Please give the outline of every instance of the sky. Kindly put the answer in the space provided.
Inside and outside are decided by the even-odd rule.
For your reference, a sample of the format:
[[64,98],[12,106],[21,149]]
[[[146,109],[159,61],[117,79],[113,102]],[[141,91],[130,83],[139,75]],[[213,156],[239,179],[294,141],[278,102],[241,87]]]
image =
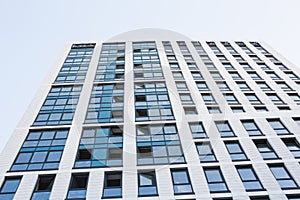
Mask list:
[[263,40],[297,66],[300,66],[299,48],[300,44],[300,28],[299,24],[300,14],[299,10],[300,0],[247,0],[158,0],[145,1],[137,0],[111,0],[107,1],[101,0],[53,0],[49,1],[31,0],[22,1],[12,0],[0,0],[0,56],[1,62],[0,67],[2,76],[0,80],[1,101],[0,106],[0,151],[1,151],[21,118],[47,73],[53,65],[67,43],[76,41],[94,41],[105,40],[124,32],[142,28],[156,28],[167,29],[181,33],[195,40]]

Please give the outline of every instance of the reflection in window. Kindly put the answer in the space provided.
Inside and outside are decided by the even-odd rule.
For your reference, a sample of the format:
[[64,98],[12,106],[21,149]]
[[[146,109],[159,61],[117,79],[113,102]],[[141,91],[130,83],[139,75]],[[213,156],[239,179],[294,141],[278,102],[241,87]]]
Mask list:
[[187,169],[171,169],[171,171],[173,183],[174,194],[176,195],[181,194],[188,194],[193,193],[192,185],[191,184]]
[[281,165],[269,165],[269,167],[273,175],[282,189],[295,189],[299,187],[287,170],[283,164],[279,164]]
[[157,195],[157,187],[156,183],[155,172],[153,171],[139,171],[138,174],[138,186],[139,184],[138,191],[138,195],[141,196],[153,196]]
[[19,186],[22,177],[6,177],[1,187],[0,194],[0,199],[7,200],[13,200],[15,194]]
[[137,125],[137,153],[138,165],[166,164],[181,163],[185,163],[185,161],[179,138],[175,124],[166,124],[162,125],[161,124],[157,125]]
[[103,167],[108,166],[122,166],[123,132],[122,127],[116,126],[112,126],[108,127],[91,128],[83,130],[82,137],[81,135],[80,143],[74,167],[77,168]]
[[220,168],[204,168],[205,175],[208,183],[208,186],[210,190],[210,192],[214,193],[215,192],[229,192],[228,188],[225,181],[221,171]]
[[38,170],[48,169],[58,169],[59,164],[66,141],[68,134],[68,130],[64,129],[59,129],[57,130],[33,131],[29,132],[28,136],[23,144],[19,153],[14,163],[11,168],[11,171]]

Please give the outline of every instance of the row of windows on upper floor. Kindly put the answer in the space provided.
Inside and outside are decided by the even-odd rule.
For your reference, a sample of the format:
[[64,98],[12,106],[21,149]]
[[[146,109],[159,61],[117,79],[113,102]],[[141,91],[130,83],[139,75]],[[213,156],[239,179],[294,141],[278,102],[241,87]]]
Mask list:
[[[60,125],[71,124],[81,90],[81,86],[57,86],[52,88],[47,97],[33,125],[33,126]],[[85,122],[90,123],[119,122],[123,121],[123,117],[124,101],[123,97],[124,93],[124,83],[115,83],[113,84],[100,84],[94,85]],[[136,121],[159,120],[170,120],[174,119],[170,101],[166,86],[164,82],[150,82],[148,83],[135,83],[135,95],[136,117]],[[212,93],[207,93],[201,92],[202,99],[206,105],[218,105]],[[257,94],[248,92],[244,94],[251,104],[256,105],[264,105],[256,95]],[[230,105],[241,105],[233,93],[223,93],[226,102]],[[275,105],[287,105],[276,93],[265,93]],[[194,104],[191,95],[187,93],[180,93],[181,100],[184,105],[190,105]],[[298,104],[300,103],[300,98],[298,93],[292,92],[294,93],[287,93],[290,98]],[[205,82],[197,81],[197,86],[200,91],[206,91],[209,89]],[[242,91],[248,91],[250,88],[246,82],[236,82]],[[216,82],[220,89],[226,91],[230,89],[226,83],[227,82]],[[181,90],[186,90],[188,86],[183,82],[177,82],[176,85]],[[264,82],[256,82],[263,90],[268,90],[271,88]],[[276,82],[284,89],[290,87],[284,82]],[[238,110],[243,112],[243,108]]]
[[[194,194],[195,185],[193,185],[189,175],[189,170],[186,168],[170,168],[170,181],[173,186],[173,195],[185,195]],[[137,191],[138,197],[153,196],[158,196],[158,187],[156,174],[155,170],[148,169],[146,170],[139,170],[137,173]],[[254,169],[251,165],[235,165],[236,172],[232,172],[239,176],[244,188],[247,192],[264,191],[265,189]],[[207,187],[211,193],[230,193],[230,189],[220,167],[204,167],[203,169],[206,180]],[[104,181],[102,191],[102,198],[122,198],[122,187],[123,183],[122,176],[122,171],[112,171],[104,173]],[[86,199],[87,192],[89,184],[89,173],[72,173],[70,182],[66,199]],[[275,163],[267,165],[271,173],[276,180],[279,187],[284,190],[287,189],[299,189],[298,185],[283,163]],[[40,175],[33,190],[31,200],[49,199],[55,180],[55,174],[51,174],[47,175]],[[21,176],[13,177],[6,177],[1,187],[0,196],[2,199],[11,200],[17,191],[22,178]],[[270,199],[267,197],[263,197],[263,199]],[[161,181],[159,176],[158,181]],[[254,196],[253,199],[257,199]]]
[[[123,80],[124,78],[125,45],[124,43],[119,44],[118,43],[114,44],[103,44],[101,55],[99,59],[99,64],[95,81],[101,81],[114,80],[114,76],[117,76],[118,79]],[[163,78],[163,76],[160,65],[156,68],[149,67],[145,66],[155,62],[159,62],[158,54],[155,43],[149,42],[150,43],[138,44],[133,43],[134,49],[133,53],[134,55],[134,61],[136,65],[140,68],[140,70],[136,75],[136,79],[142,79],[146,78],[148,79]],[[89,61],[85,64],[82,63],[83,60],[76,59],[76,63],[72,57],[73,60],[67,59],[65,64],[68,66],[62,68],[60,73],[57,78],[56,82],[67,82],[82,81],[84,80]],[[192,56],[190,54],[185,43],[183,42],[178,42],[178,44],[182,52],[183,53],[187,51],[188,55],[184,55],[185,60],[190,66],[192,68],[196,69],[197,67]],[[266,70],[270,69],[262,60],[255,55],[250,55],[254,61],[258,62],[262,69]],[[210,58],[206,55],[201,55],[201,59],[204,61],[208,68],[212,68],[216,69],[212,63]],[[272,55],[266,55],[270,57],[271,61],[278,65],[280,69],[289,70]],[[230,65],[232,70],[233,68],[230,63],[225,63],[229,61],[225,56],[221,57],[223,55],[217,55],[222,63],[228,68]],[[163,42],[165,49],[167,54],[170,50],[173,52],[171,45],[165,42]],[[175,55],[168,55],[169,62],[176,61]],[[238,61],[246,61],[241,57],[237,57],[237,55],[234,55]],[[196,49],[199,48],[200,43],[193,43]],[[71,49],[70,56],[76,56],[72,51]],[[224,42],[225,47],[227,47],[229,43]],[[78,67],[80,63],[85,66]],[[243,65],[247,65],[247,63],[239,63]],[[72,62],[75,62],[73,68],[72,66]],[[145,72],[141,70],[145,68]],[[106,67],[108,71],[105,70],[105,66]],[[256,46],[260,46],[258,43]],[[209,42],[210,44],[214,42]]]
[[[159,124],[155,125],[136,125],[137,159],[139,165],[165,164],[178,163],[185,163],[178,132],[175,124]],[[104,127],[84,129],[81,137],[76,160],[74,168],[116,166],[122,166],[123,133],[122,126],[112,126],[110,127]],[[68,129],[50,129],[42,131],[31,131],[22,146],[19,153],[10,171],[38,170],[47,169],[57,169],[61,158],[68,134]],[[228,121],[216,121],[215,124],[221,138],[231,138],[231,140],[224,142],[233,160],[249,160],[239,143],[235,140],[236,136]],[[217,161],[209,141],[196,142],[201,162]],[[277,159],[278,157],[266,139],[255,139],[254,142],[259,151],[265,159]],[[282,123],[280,119],[267,119],[268,123],[278,136],[287,135],[293,136],[293,133]],[[191,122],[189,123],[193,139],[208,139],[207,131],[201,122]],[[263,133],[254,120],[241,120],[242,123],[249,136],[263,136]],[[296,138],[291,137],[281,139],[296,159],[300,157],[300,145]],[[294,118],[295,122],[300,126],[300,122],[299,118]],[[263,150],[267,152],[265,156]]]

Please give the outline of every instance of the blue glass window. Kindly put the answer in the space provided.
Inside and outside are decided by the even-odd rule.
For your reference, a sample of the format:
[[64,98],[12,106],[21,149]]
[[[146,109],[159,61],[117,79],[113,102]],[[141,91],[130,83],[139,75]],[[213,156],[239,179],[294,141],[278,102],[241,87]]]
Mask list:
[[210,192],[229,192],[228,188],[225,181],[221,171],[220,168],[204,168],[205,175],[208,183],[208,186],[210,190]]
[[234,137],[235,135],[228,121],[219,121],[214,123],[216,124],[216,125],[221,137]]
[[125,43],[103,43],[99,60],[95,79],[95,82],[110,81],[120,80],[124,80],[125,56]]
[[19,186],[22,177],[6,177],[1,187],[0,194],[0,199],[3,200],[13,200],[15,194]]
[[141,171],[139,172],[138,173],[138,183],[139,187],[138,188],[138,192],[139,196],[153,196],[157,195],[157,187],[156,183],[155,172],[153,171]]
[[149,121],[158,120],[170,120],[174,119],[174,118],[169,98],[166,86],[164,82],[149,82],[145,83],[136,83],[135,86],[135,99],[136,117],[136,121],[146,121],[151,120]]
[[82,82],[84,81],[93,52],[95,44],[77,44],[73,45],[64,63],[55,81],[55,83],[65,83]]
[[73,117],[78,101],[82,86],[55,86],[51,88],[51,89],[34,123],[33,126],[59,125],[64,125],[71,124]]
[[166,124],[162,125],[161,124],[157,125],[137,125],[137,153],[138,165],[166,164],[185,163],[185,161],[182,150],[181,145],[175,124]]
[[281,119],[269,119],[268,121],[270,125],[276,133],[278,135],[282,135],[291,134],[290,132],[280,120]]
[[141,79],[145,80],[146,79],[163,79],[163,73],[160,62],[158,53],[155,42],[134,42],[133,45],[133,54],[134,72],[134,76],[136,80]]
[[80,141],[80,143],[75,163],[75,168],[85,168],[96,167],[117,166],[122,166],[122,158],[123,152],[122,154],[123,142],[123,132],[122,127],[111,126],[109,127],[104,127],[84,129]]
[[267,140],[255,140],[254,142],[258,150],[263,158],[264,159],[277,159],[278,157],[276,153],[272,147]]
[[114,84],[100,84],[94,85],[89,104],[86,118],[85,123],[98,123],[121,122],[123,121],[124,93],[124,83],[116,83]]
[[47,169],[58,169],[59,164],[68,134],[68,129],[56,129],[54,130],[30,131],[14,163],[11,168],[11,171],[38,170]]
[[198,152],[200,161],[204,163],[205,162],[216,162],[217,160],[214,154],[214,152],[212,148],[212,147],[209,142],[199,142],[201,143],[196,143],[196,145]]
[[247,191],[255,191],[262,190],[264,189],[257,176],[255,172],[252,167],[248,166],[238,166],[237,168],[236,166],[239,175],[243,183],[246,190]]
[[254,120],[243,120],[242,123],[245,129],[249,135],[250,136],[259,136],[263,135],[263,134],[259,128],[256,124]]
[[279,164],[281,165],[269,165],[269,167],[273,175],[282,189],[294,189],[299,187],[287,170],[283,164]]
[[190,128],[194,139],[203,138],[207,138],[207,135],[202,123],[203,122],[192,122],[190,123],[189,124]]
[[229,153],[232,160],[233,161],[239,161],[248,160],[248,159],[242,148],[238,142],[239,141],[227,141],[229,142],[225,142],[226,147]]
[[183,194],[188,194],[193,193],[193,189],[190,180],[189,175],[187,169],[171,169],[171,171],[173,183],[174,194],[176,195]]

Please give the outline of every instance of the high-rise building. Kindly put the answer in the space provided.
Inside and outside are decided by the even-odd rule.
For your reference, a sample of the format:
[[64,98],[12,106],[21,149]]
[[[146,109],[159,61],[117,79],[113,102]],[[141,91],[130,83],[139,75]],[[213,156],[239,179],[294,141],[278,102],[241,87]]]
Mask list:
[[125,34],[105,42],[88,42],[69,44],[57,63],[51,70],[5,148],[0,157],[0,199],[32,200],[97,199],[197,199],[201,200],[248,199],[265,200],[300,199],[300,131],[300,70],[263,42],[253,41],[193,41],[184,36],[166,31],[155,31],[147,29]]

